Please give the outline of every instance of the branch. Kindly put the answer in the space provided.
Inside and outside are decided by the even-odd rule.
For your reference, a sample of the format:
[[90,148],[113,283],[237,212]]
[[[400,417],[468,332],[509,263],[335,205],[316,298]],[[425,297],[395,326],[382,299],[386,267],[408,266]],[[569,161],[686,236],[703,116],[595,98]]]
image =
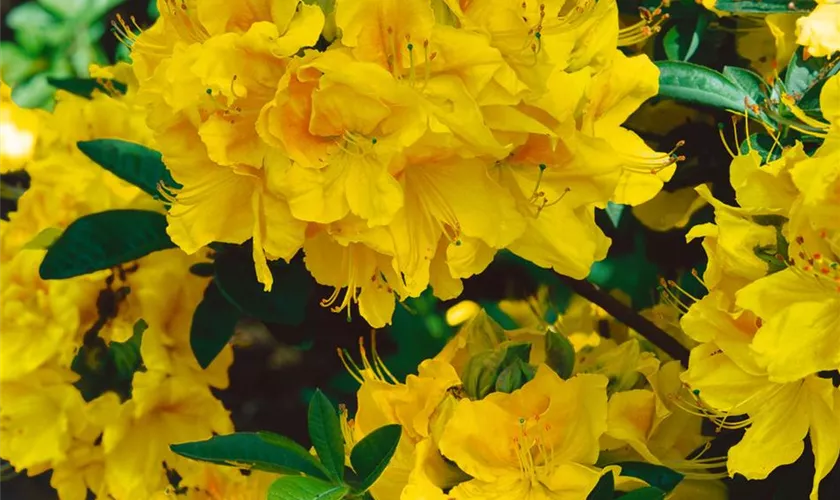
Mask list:
[[616,319],[634,330],[674,359],[680,361],[683,366],[688,367],[689,351],[675,339],[667,333],[626,305],[587,281],[575,279],[560,275],[560,279],[576,293],[601,307]]

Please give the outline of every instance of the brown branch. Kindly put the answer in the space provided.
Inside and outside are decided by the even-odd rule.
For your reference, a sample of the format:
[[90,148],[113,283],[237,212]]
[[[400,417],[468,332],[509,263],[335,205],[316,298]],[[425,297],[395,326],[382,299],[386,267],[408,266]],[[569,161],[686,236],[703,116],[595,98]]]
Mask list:
[[651,322],[626,305],[587,281],[575,279],[560,275],[561,280],[576,293],[601,307],[616,319],[634,330],[674,359],[680,361],[683,366],[688,366],[689,351],[674,338]]

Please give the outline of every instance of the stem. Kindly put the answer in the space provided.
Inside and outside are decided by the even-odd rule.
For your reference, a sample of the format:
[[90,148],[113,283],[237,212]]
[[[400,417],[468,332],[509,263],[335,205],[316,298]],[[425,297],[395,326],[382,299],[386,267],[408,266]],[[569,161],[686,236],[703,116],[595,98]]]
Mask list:
[[685,347],[667,333],[626,305],[587,281],[579,280],[560,275],[561,280],[576,293],[601,307],[616,319],[634,330],[674,359],[680,361],[683,366],[688,366],[689,352]]

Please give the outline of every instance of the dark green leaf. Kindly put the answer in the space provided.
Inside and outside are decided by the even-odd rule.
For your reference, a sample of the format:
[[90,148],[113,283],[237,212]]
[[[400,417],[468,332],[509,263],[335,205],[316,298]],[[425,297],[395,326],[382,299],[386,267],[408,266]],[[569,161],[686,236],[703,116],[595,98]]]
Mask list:
[[115,80],[92,79],[80,78],[58,78],[48,77],[49,84],[56,88],[66,91],[78,96],[90,99],[95,90],[105,93],[110,93],[109,86],[123,95],[127,90],[127,86],[124,84]]
[[743,113],[745,106],[745,99],[751,100],[749,95],[738,85],[717,71],[692,63],[672,61],[657,61],[656,63],[660,70],[660,84],[659,95],[687,102]]
[[465,391],[472,399],[481,400],[496,388],[497,380],[502,371],[518,359],[527,364],[531,347],[530,343],[524,342],[508,342],[501,344],[491,351],[486,351],[473,355],[465,368],[463,378]]
[[71,223],[49,249],[40,267],[40,275],[42,279],[62,279],[74,277],[109,268],[138,259],[156,251],[175,248],[166,232],[166,217],[158,212],[128,209],[107,211],[84,216]]
[[663,44],[666,55],[669,60],[680,61],[688,61],[692,57],[699,47],[701,39],[709,23],[711,13],[705,12],[699,12],[696,18],[688,18],[682,19],[669,29],[663,37]]
[[666,497],[666,492],[656,487],[644,487],[632,491],[622,495],[619,498],[623,500],[662,500]]
[[91,401],[107,392],[114,392],[124,401],[130,398],[132,387],[131,383],[135,372],[143,369],[140,349],[143,335],[148,326],[144,320],[140,319],[134,324],[132,337],[124,342],[118,342],[114,341],[107,343],[93,331],[93,336],[86,334],[83,344],[78,351],[71,364],[71,369],[81,377],[74,385],[79,391],[85,401]]
[[587,497],[587,500],[612,500],[614,496],[615,488],[613,473],[612,472],[608,472],[601,476],[597,484]]
[[377,429],[366,436],[353,447],[350,458],[351,464],[361,482],[355,491],[362,492],[367,491],[381,475],[395,452],[399,442],[401,433],[401,425],[387,425]]
[[767,94],[767,87],[760,75],[749,70],[731,66],[724,66],[723,75],[743,90],[745,94],[749,96],[750,100],[750,104],[759,104],[764,101]]
[[715,4],[716,9],[726,12],[731,12],[743,14],[750,13],[758,13],[765,14],[776,13],[805,12],[813,10],[816,6],[816,2],[809,0],[717,0]]
[[262,433],[237,433],[221,436],[216,436],[204,441],[191,442],[171,445],[171,451],[188,458],[223,465],[286,474],[301,473],[323,479],[328,479],[326,472],[320,464],[301,446],[289,439],[278,434]]
[[285,476],[279,478],[273,482],[268,491],[268,500],[341,500],[350,490],[349,486],[345,485],[336,485],[314,478],[303,476]]
[[320,390],[316,390],[310,401],[308,411],[308,427],[310,438],[319,458],[333,480],[339,482],[343,481],[345,460],[344,443],[340,420],[335,408],[330,401]]
[[495,390],[498,392],[510,393],[520,388],[526,383],[533,379],[535,373],[535,369],[521,359],[517,358],[501,370],[495,382]]
[[265,292],[262,284],[257,281],[253,260],[250,253],[234,250],[220,253],[216,259],[215,278],[223,295],[244,313],[262,321],[296,326],[302,323],[305,317],[305,311],[312,288],[311,279],[300,258],[295,259],[289,264],[279,260],[268,264],[275,282],[270,292]]
[[142,145],[126,141],[114,139],[97,139],[99,140],[77,142],[77,146],[89,158],[118,177],[136,186],[157,199],[165,201],[158,191],[158,186],[161,182],[165,187],[180,188],[179,184],[174,181],[162,160],[161,154]]
[[667,467],[643,462],[623,462],[617,464],[621,469],[621,475],[642,479],[650,485],[655,487],[667,493],[671,491],[681,482],[684,477],[683,475]]
[[804,60],[803,53],[804,49],[800,47],[793,55],[787,67],[784,79],[784,84],[786,92],[797,100],[801,99],[804,95],[817,81],[821,71],[827,61],[823,58],[810,57]]
[[241,316],[240,311],[226,300],[219,290],[215,282],[211,281],[206,290],[203,299],[196,308],[193,316],[190,333],[190,344],[197,361],[202,368],[208,367],[229,341],[235,331],[235,327]]
[[573,373],[575,361],[575,353],[574,348],[568,339],[563,335],[557,332],[551,330],[547,332],[545,339],[546,364],[556,372],[562,379],[568,379]]

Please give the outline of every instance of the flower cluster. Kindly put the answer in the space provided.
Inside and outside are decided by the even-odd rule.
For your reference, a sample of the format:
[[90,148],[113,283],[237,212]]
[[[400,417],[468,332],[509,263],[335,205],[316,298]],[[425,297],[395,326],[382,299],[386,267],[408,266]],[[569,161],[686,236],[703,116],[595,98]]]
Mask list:
[[[389,499],[586,498],[604,475],[612,475],[617,489],[627,492],[647,485],[643,479],[622,473],[623,461],[646,462],[679,471],[686,476],[669,498],[725,498],[725,488],[718,480],[724,457],[705,457],[708,439],[701,434],[701,418],[680,408],[679,402],[691,396],[678,377],[682,369],[676,360],[661,364],[643,341],[586,300],[577,296],[562,315],[553,314],[542,293],[526,301],[503,301],[498,307],[522,326],[514,330],[505,330],[474,303],[463,302],[454,307],[449,318],[461,321],[472,315],[438,355],[419,364],[418,375],[409,375],[404,384],[396,381],[378,356],[374,337],[370,356],[360,341],[361,363],[355,363],[346,351],[339,354],[360,385],[357,414],[343,427],[347,449],[380,426],[399,423],[404,433],[392,461],[371,491],[375,500]],[[598,332],[600,322],[606,322],[613,339],[602,338]],[[559,345],[567,345],[567,360],[558,363]]]
[[[32,182],[7,220],[0,222],[0,258],[2,262],[2,341],[0,345],[0,426],[1,456],[17,470],[32,475],[51,470],[51,483],[62,500],[84,500],[88,495],[129,500],[189,492],[189,498],[255,498],[267,486],[258,475],[250,478],[185,460],[169,451],[169,445],[233,430],[228,413],[210,390],[228,386],[227,370],[233,358],[230,347],[206,370],[201,370],[193,356],[188,339],[192,314],[208,281],[187,271],[196,259],[176,249],[159,252],[113,269],[61,281],[44,281],[38,275],[47,247],[65,227],[79,217],[108,209],[129,208],[164,209],[153,198],[95,165],[76,148],[76,141],[104,138],[120,138],[150,145],[152,139],[131,85],[126,96],[96,91],[90,100],[59,91],[54,113],[22,110],[3,100],[4,137],[22,148],[3,148],[4,155],[31,146],[19,163],[3,166],[24,167]],[[92,69],[95,77],[128,79],[132,73],[125,65]],[[5,128],[16,128],[18,136],[6,134]],[[171,484],[174,476],[180,476],[180,483]]]
[[703,278],[710,293],[696,303],[692,297],[673,297],[686,312],[681,321],[683,331],[701,344],[692,350],[689,369],[681,378],[693,389],[694,398],[686,406],[697,414],[712,419],[722,428],[747,429],[741,441],[729,451],[727,464],[730,474],[739,473],[750,479],[762,479],[779,466],[794,462],[804,451],[803,439],[810,432],[816,467],[811,498],[816,499],[820,481],[836,463],[840,447],[835,434],[840,423],[839,352],[836,340],[840,330],[840,117],[840,75],[827,80],[819,96],[824,122],[792,108],[807,124],[807,134],[825,142],[809,156],[801,143],[783,150],[779,158],[766,161],[756,150],[734,158],[729,172],[739,207],[726,206],[713,198],[705,187],[697,189],[715,208],[715,223],[695,226],[688,238],[701,238],[710,262]]
[[636,205],[653,197],[675,170],[676,153],[656,153],[621,123],[658,89],[658,71],[646,56],[625,56],[616,46],[637,43],[655,32],[663,13],[643,10],[640,21],[620,31],[615,0],[560,2],[405,0],[339,0],[329,11],[294,0],[234,2],[203,0],[157,0],[161,18],[146,31],[120,18],[118,33],[131,50],[134,71],[139,81],[138,100],[149,110],[148,124],[178,187],[164,189],[171,200],[168,231],[173,241],[190,255],[213,241],[239,243],[251,239],[257,275],[267,290],[273,285],[267,259],[290,259],[302,248],[308,270],[319,283],[336,288],[321,304],[349,314],[354,302],[372,327],[390,323],[396,300],[415,297],[431,285],[437,297],[448,299],[460,295],[463,279],[485,270],[499,249],[507,249],[539,265],[582,279],[594,261],[604,258],[610,241],[594,223],[594,209],[612,201]]

